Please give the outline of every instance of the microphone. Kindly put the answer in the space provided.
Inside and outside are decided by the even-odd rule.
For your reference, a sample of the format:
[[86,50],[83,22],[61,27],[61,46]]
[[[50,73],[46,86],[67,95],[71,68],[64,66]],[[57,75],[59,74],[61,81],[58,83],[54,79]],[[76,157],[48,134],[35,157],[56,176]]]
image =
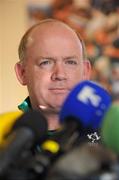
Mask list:
[[[61,110],[59,118],[62,126],[61,127],[57,133],[55,137],[51,137],[53,141],[54,140],[59,144],[63,152],[67,151],[68,150],[74,146],[75,143],[76,145],[77,140],[81,139],[85,134],[86,133],[96,130],[99,128],[103,117],[109,107],[111,103],[111,99],[110,96],[106,90],[99,85],[91,81],[82,81],[84,82],[79,83],[69,94],[64,103]],[[51,145],[47,145],[47,148],[49,148],[49,151],[52,151],[51,147],[53,147]],[[42,147],[44,148],[45,147],[46,149],[46,145]],[[48,144],[51,144],[51,142],[48,142]],[[55,148],[58,149],[60,148]]]
[[9,167],[14,161],[18,159],[19,156],[27,150],[28,150],[37,143],[39,142],[41,143],[44,139],[48,129],[46,120],[42,114],[40,112],[36,111],[28,111],[18,118],[12,127],[11,131],[9,133],[6,138],[6,142],[4,147],[1,147],[0,156],[0,175],[3,175]]
[[84,81],[80,83],[70,92],[63,105],[60,114],[60,119],[61,123],[62,123],[68,119],[76,119],[79,124],[82,125],[83,128],[90,128],[95,130],[99,128],[102,122],[103,117],[106,112],[108,109],[111,103],[111,98],[108,92],[102,87],[98,84],[94,82],[90,81]]
[[[111,99],[110,96],[106,90],[99,85],[91,81],[83,81],[75,87],[74,88],[66,99],[62,107],[59,118],[61,123],[61,127],[53,137],[52,136],[48,139],[43,142],[40,147],[43,151],[43,153],[39,154],[37,159],[39,159],[39,165],[39,169],[42,169],[41,173],[49,168],[49,166],[61,157],[63,154],[68,152],[82,142],[82,140],[86,142],[86,140],[84,140],[84,135],[92,130],[97,130],[100,126],[103,117],[109,107],[111,103]],[[42,168],[40,168],[41,164]]]
[[6,140],[5,139],[5,138],[9,132],[10,132],[12,127],[15,122],[23,113],[22,111],[12,111],[14,112],[9,112],[0,114],[0,147],[2,144],[3,146]]
[[116,153],[119,154],[119,104],[112,104],[111,106],[104,117],[101,129],[102,142],[109,148]]
[[[116,179],[114,178],[114,172],[112,173],[110,166],[116,162],[116,158],[115,154],[104,147],[100,144],[96,144],[91,145],[87,143],[83,143],[82,145],[76,147],[69,151],[64,155],[61,156],[52,166],[47,177],[47,180],[50,179],[54,179],[52,180],[59,179],[63,179],[61,180],[70,179],[72,180],[75,179],[87,180],[92,179],[104,179],[100,177],[108,173],[110,177],[109,179]],[[89,162],[91,163],[86,163]],[[106,180],[107,178],[106,179],[104,178]]]

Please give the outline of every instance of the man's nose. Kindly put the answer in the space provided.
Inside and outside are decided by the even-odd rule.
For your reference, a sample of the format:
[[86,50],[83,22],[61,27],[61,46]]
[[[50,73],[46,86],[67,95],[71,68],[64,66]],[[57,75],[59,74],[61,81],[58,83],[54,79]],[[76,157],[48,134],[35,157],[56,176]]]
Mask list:
[[51,78],[53,80],[57,80],[61,81],[62,80],[66,80],[67,78],[66,72],[64,66],[63,68],[63,64],[55,64],[55,66],[54,66]]

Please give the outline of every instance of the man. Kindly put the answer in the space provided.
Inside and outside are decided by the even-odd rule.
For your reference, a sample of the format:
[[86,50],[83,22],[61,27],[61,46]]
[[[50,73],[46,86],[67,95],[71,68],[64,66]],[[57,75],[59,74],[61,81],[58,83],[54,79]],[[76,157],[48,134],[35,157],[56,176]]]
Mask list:
[[[28,90],[29,95],[23,103],[18,107],[22,110],[25,111],[31,108],[36,110],[40,110],[44,115],[48,122],[48,138],[53,137],[57,136],[57,130],[60,126],[59,119],[59,112],[66,97],[73,87],[79,82],[86,79],[90,79],[90,71],[91,69],[89,61],[85,59],[85,55],[84,48],[82,41],[78,36],[74,30],[73,30],[67,25],[57,20],[52,19],[44,20],[30,28],[25,34],[21,40],[19,47],[19,55],[20,61],[16,63],[15,68],[16,74],[18,79],[22,85],[26,85]],[[36,145],[26,152],[20,155],[18,159],[9,167],[8,172],[5,172],[5,178],[3,177],[2,179],[21,179],[45,179],[38,176],[44,176],[42,167],[43,165],[47,166],[48,161],[46,160],[51,156],[42,159],[42,152],[44,153],[40,143]]]
[[[21,40],[19,47],[19,55],[20,61],[16,63],[15,68],[16,74],[18,79],[22,85],[26,85],[28,89],[29,94],[29,98],[27,98],[24,104],[28,102],[33,109],[38,109],[43,112],[48,122],[48,126],[49,130],[53,130],[58,129],[60,125],[59,122],[59,112],[66,97],[73,87],[82,80],[89,79],[91,70],[90,62],[86,59],[85,54],[85,50],[81,39],[74,30],[64,23],[54,19],[47,19],[40,22],[40,23],[35,25],[28,30],[25,34]],[[19,105],[20,109],[24,109],[23,105]]]

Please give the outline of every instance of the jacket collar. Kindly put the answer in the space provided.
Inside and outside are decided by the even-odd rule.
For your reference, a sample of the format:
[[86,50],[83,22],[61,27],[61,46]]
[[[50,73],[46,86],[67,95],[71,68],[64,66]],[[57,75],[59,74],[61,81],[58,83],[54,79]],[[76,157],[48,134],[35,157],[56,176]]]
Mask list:
[[18,109],[24,112],[28,111],[28,110],[32,109],[29,96],[19,105],[18,104]]

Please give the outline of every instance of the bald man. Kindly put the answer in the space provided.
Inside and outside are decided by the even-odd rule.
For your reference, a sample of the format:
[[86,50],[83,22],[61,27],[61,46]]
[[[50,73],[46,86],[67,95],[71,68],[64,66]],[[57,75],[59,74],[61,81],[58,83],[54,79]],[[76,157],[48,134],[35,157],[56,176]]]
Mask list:
[[29,97],[18,107],[24,111],[30,108],[42,111],[47,119],[48,125],[49,130],[54,130],[58,129],[60,125],[58,117],[59,117],[59,112],[66,97],[73,87],[78,83],[83,80],[89,79],[91,70],[90,62],[86,58],[85,54],[85,50],[82,39],[80,37],[76,32],[67,25],[57,20],[53,19],[47,19],[43,20],[29,29],[24,35],[21,40],[19,47],[19,57],[20,61],[16,63],[15,68],[16,74],[19,81],[22,85],[26,85],[28,90]]

